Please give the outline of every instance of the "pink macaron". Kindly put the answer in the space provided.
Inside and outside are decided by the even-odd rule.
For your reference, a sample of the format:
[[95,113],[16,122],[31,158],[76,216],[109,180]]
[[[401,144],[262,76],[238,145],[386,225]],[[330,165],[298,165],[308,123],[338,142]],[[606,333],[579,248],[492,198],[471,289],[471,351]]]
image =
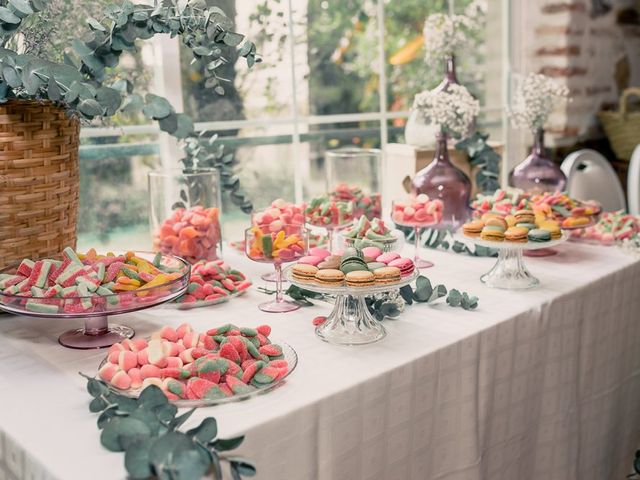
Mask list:
[[315,256],[319,257],[323,260],[327,257],[331,255],[330,251],[324,248],[317,247],[309,248],[309,252],[310,256]]
[[377,247],[373,246],[368,246],[370,247],[366,247],[362,248],[362,252],[365,258],[366,257],[376,259],[383,253],[381,249]]
[[384,263],[388,265],[393,261],[400,258],[399,254],[395,252],[387,252],[378,256],[375,260],[378,262]]
[[388,266],[392,267],[396,267],[400,269],[402,277],[411,274],[414,270],[414,264],[412,260],[408,258],[398,258],[388,263]]
[[300,258],[298,261],[299,264],[306,264],[314,266],[316,266],[321,262],[323,261],[323,258],[319,256],[313,255],[308,255]]

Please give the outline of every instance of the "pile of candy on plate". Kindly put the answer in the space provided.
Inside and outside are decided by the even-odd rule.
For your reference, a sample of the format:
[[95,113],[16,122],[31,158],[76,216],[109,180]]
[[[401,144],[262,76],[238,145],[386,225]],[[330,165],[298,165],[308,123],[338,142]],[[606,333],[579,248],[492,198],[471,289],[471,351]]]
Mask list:
[[354,208],[354,216],[359,217],[363,215],[369,219],[380,218],[382,213],[381,200],[381,196],[378,192],[368,195],[359,187],[354,185],[349,185],[345,183],[339,183],[329,194],[330,198],[337,201],[349,201],[353,202]]
[[243,328],[228,324],[213,328],[204,333],[197,332],[188,324],[183,324],[176,328],[166,326],[151,335],[150,339],[125,340],[110,347],[106,361],[100,368],[98,373],[101,379],[120,390],[133,390],[135,394],[149,385],[157,385],[170,400],[218,400],[270,387],[289,373],[289,365],[283,354],[282,346],[270,342],[271,326],[263,325],[256,328]]
[[504,216],[494,212],[489,212],[482,215],[481,219],[472,220],[464,224],[462,228],[464,235],[470,237],[478,237],[483,240],[500,242],[504,241],[521,243],[534,242],[547,242],[560,238],[562,234],[560,226],[557,221],[537,217],[532,210],[522,209],[511,214]]
[[420,194],[404,202],[397,201],[393,203],[392,215],[392,219],[397,225],[417,227],[421,227],[433,225],[438,223],[442,220],[443,204],[440,199],[430,200],[427,194]]
[[389,245],[396,242],[396,238],[392,233],[390,229],[386,226],[384,221],[378,218],[370,220],[365,216],[361,216],[357,222],[351,227],[347,229],[341,234],[346,245],[358,248],[363,248],[368,246],[372,246],[387,250]]
[[310,225],[322,227],[338,227],[346,225],[352,222],[354,218],[353,204],[346,201],[337,201],[327,197],[319,197],[311,200],[307,206],[305,211],[306,221]]
[[247,250],[247,256],[252,260],[272,263],[279,261],[286,262],[291,261],[303,255],[305,251],[305,242],[301,235],[295,232],[287,233],[284,229],[273,233],[266,224],[265,226],[253,226],[251,230],[253,234],[251,244]]
[[367,287],[399,283],[403,278],[412,274],[415,269],[413,261],[408,258],[402,258],[397,252],[384,252],[378,247],[371,246],[360,249],[349,247],[341,254],[331,254],[328,250],[320,248],[314,248],[310,250],[308,255],[299,259],[297,263],[291,268],[291,275],[293,279],[301,283],[312,283],[319,286],[340,287],[345,285],[353,287]]
[[572,231],[572,237],[595,242],[607,245],[611,245],[617,242],[631,239],[640,234],[640,217],[628,214],[623,211],[607,212],[602,214],[598,222],[594,225],[581,230]]
[[252,284],[243,273],[230,267],[221,260],[210,261],[208,262],[203,260],[193,265],[191,269],[191,274],[188,287],[187,292],[175,301],[190,307],[204,306],[240,293],[246,291]]
[[[67,246],[62,253],[63,260],[48,259],[36,260],[24,259],[13,274],[0,274],[0,293],[7,296],[28,297],[25,306],[27,310],[42,313],[57,313],[61,310],[68,313],[90,312],[97,308],[104,309],[106,302],[110,305],[122,305],[146,297],[148,301],[154,296],[155,290],[149,290],[169,283],[186,274],[186,265],[183,271],[178,268],[169,268],[161,263],[162,256],[159,252],[152,262],[136,256],[132,251],[122,255],[107,254],[99,256],[93,248],[85,254],[79,254]],[[115,295],[130,291],[133,295]],[[60,297],[67,300],[59,302]]]

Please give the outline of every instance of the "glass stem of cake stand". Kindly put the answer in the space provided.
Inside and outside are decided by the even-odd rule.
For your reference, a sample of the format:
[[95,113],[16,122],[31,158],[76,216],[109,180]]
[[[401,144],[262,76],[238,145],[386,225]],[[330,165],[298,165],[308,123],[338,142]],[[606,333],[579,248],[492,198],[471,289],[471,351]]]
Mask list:
[[414,255],[414,263],[417,268],[428,268],[433,266],[434,264],[426,260],[421,259],[420,254],[420,249],[419,251],[420,246],[421,234],[421,227],[417,226],[414,226],[414,248],[415,246]]
[[331,227],[327,227],[327,235],[328,239],[327,244],[327,249],[331,252],[333,252],[333,245],[334,229]]
[[284,301],[283,288],[282,267],[280,262],[276,262],[274,265],[275,269],[276,296],[276,303],[283,303]]
[[86,335],[91,335],[93,336],[106,334],[108,331],[108,318],[105,314],[104,316],[94,317],[89,317],[85,318],[84,323],[84,330]]

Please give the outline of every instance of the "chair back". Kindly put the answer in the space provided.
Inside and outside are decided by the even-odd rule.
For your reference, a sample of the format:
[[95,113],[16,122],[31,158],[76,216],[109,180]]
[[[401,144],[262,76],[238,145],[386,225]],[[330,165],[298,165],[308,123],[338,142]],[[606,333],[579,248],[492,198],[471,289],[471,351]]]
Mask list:
[[635,215],[640,215],[640,143],[633,150],[629,164],[627,183],[628,209],[630,214]]
[[563,161],[561,168],[567,178],[567,191],[570,196],[579,200],[595,200],[601,203],[604,211],[626,210],[626,203],[624,193],[619,179],[608,160],[597,151],[589,149],[583,149],[572,153]]

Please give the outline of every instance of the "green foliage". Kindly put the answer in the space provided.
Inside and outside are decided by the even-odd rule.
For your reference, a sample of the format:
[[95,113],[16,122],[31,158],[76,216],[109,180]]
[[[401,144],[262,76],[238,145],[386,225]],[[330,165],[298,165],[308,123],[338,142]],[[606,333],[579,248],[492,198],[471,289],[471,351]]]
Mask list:
[[462,292],[462,293],[455,289],[452,289],[447,297],[446,301],[450,306],[455,307],[459,306],[466,310],[476,309],[478,305],[478,297],[474,296],[469,296],[466,292]]
[[[464,243],[453,238],[453,233],[447,230],[433,229],[424,229],[421,234],[420,244],[425,247],[435,249],[441,248],[445,250],[450,250],[459,254],[466,254],[471,256],[484,257],[494,257],[498,255],[497,250],[481,246],[475,246],[471,248]],[[413,241],[414,235],[414,229],[410,227],[395,226],[405,234],[407,241]]]
[[222,480],[220,461],[228,462],[234,478],[248,477],[256,475],[256,469],[247,459],[234,456],[225,456],[220,453],[237,448],[242,444],[244,436],[227,439],[218,439],[217,421],[212,417],[205,418],[199,425],[185,432],[178,430],[192,414],[193,409],[177,417],[177,409],[157,386],[146,387],[136,400],[113,392],[101,381],[87,376],[87,390],[93,398],[90,404],[90,411],[99,414],[97,427],[101,430],[100,441],[105,448],[114,452],[125,452],[124,463],[129,477],[133,479],[186,480],[198,480],[212,469],[214,479]]
[[473,167],[479,167],[476,176],[476,183],[480,192],[486,194],[491,194],[500,188],[499,176],[500,176],[500,157],[495,150],[488,145],[487,141],[489,134],[476,133],[459,142],[455,146],[455,148],[464,152],[468,155],[470,163]]
[[[22,99],[49,100],[60,104],[72,114],[84,120],[111,117],[121,111],[131,112],[141,109],[145,116],[158,122],[162,130],[180,139],[198,141],[193,122],[187,115],[176,112],[167,100],[157,95],[147,94],[144,99],[133,92],[133,85],[126,80],[110,83],[108,73],[116,67],[123,52],[137,50],[136,41],[149,39],[158,34],[178,35],[185,46],[192,52],[194,60],[205,60],[206,87],[220,95],[224,94],[223,81],[215,72],[224,62],[223,49],[229,48],[236,49],[239,56],[244,57],[250,67],[261,60],[256,57],[256,46],[240,34],[230,31],[232,23],[218,7],[206,8],[201,0],[173,0],[169,6],[158,0],[152,5],[135,4],[128,0],[105,7],[103,19],[87,18],[89,33],[81,39],[76,39],[64,56],[64,64],[7,48],[16,38],[24,19],[46,8],[42,0],[10,0],[0,11],[0,102],[11,98]],[[225,186],[230,192],[231,199],[245,211],[251,211],[251,205],[240,188],[239,183],[226,181]],[[227,179],[233,177],[233,158],[226,161],[211,162]],[[187,141],[185,145],[185,165],[208,166],[199,164],[200,156],[189,158],[195,151]],[[198,155],[205,155],[201,150],[213,143],[199,144]]]
[[448,290],[444,285],[439,285],[433,286],[428,278],[420,275],[416,280],[416,287],[414,290],[409,284],[400,289],[400,293],[405,302],[410,305],[414,302],[432,304],[442,297],[447,296],[446,299],[447,304],[453,307],[461,307],[466,310],[471,310],[477,308],[478,304],[478,298],[474,296],[470,296],[466,292],[462,293],[455,289]]

